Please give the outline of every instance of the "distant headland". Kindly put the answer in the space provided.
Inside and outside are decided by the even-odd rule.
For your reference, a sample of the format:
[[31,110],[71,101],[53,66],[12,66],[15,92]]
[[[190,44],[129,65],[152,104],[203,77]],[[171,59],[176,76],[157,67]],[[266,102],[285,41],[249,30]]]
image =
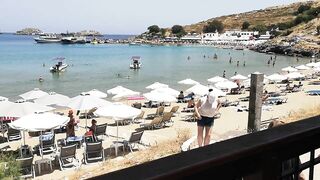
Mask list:
[[[46,34],[43,31],[37,28],[24,28],[24,29],[16,31],[15,35],[41,35]],[[71,34],[75,34],[81,36],[101,36],[103,35],[99,32],[94,30],[84,30],[82,31],[73,33]],[[65,33],[68,34],[69,34],[69,32]],[[62,32],[61,34],[63,34]]]

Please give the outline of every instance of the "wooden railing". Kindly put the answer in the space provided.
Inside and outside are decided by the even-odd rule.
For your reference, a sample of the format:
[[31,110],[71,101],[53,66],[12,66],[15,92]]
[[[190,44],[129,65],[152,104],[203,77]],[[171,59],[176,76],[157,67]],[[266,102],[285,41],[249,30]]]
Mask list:
[[[230,179],[235,180],[242,179],[246,180],[257,179],[267,180],[291,178],[297,179],[299,172],[305,169],[309,169],[309,180],[314,179],[314,166],[320,162],[320,158],[315,158],[315,149],[320,148],[320,116],[317,116],[271,129],[270,129],[219,142],[200,148],[181,153],[146,163],[106,174],[92,178],[93,179],[135,179],[200,179],[215,179],[219,180]],[[304,163],[299,163],[299,156],[310,151],[310,160]],[[295,162],[291,168],[283,168],[290,162]]]

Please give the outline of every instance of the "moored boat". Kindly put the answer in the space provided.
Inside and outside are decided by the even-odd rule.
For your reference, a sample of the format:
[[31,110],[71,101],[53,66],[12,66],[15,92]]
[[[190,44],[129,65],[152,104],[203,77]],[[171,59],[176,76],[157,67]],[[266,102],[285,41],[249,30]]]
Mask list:
[[66,36],[68,37],[63,37],[61,40],[62,43],[65,44],[85,44],[86,42],[86,38],[82,36]]
[[61,72],[65,70],[68,66],[69,65],[63,62],[65,59],[64,57],[59,57],[52,60],[58,61],[57,62],[57,64],[53,65],[55,66],[50,67],[50,72]]
[[140,69],[141,67],[141,62],[140,64],[141,57],[139,56],[134,56],[130,59],[132,59],[132,63],[130,65],[130,69]]
[[61,38],[57,36],[54,34],[44,34],[46,35],[41,35],[33,39],[38,43],[57,43],[61,42]]

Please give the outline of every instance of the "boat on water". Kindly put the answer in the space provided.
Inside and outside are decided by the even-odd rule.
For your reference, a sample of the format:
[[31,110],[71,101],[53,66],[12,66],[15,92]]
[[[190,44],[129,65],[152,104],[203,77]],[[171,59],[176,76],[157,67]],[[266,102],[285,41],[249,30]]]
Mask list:
[[92,39],[90,43],[93,44],[98,44],[99,43],[97,39],[93,38],[95,39]]
[[139,56],[134,56],[130,59],[132,59],[132,63],[130,65],[130,69],[140,69],[141,67],[141,62],[140,64],[141,57]]
[[85,44],[86,42],[86,37],[82,36],[65,36],[67,37],[63,37],[61,40],[62,44]]
[[33,39],[38,43],[57,43],[61,42],[61,38],[54,34],[43,34],[45,35],[41,35]]
[[244,50],[244,47],[242,46],[238,46],[234,47],[234,50]]
[[134,46],[139,46],[143,43],[142,42],[141,40],[137,40],[130,42],[129,45]]
[[68,66],[68,64],[67,64],[64,62],[62,62],[66,59],[63,57],[58,57],[53,59],[54,61],[58,61],[57,62],[54,66],[50,67],[50,72],[54,73],[57,72],[61,72],[65,70]]

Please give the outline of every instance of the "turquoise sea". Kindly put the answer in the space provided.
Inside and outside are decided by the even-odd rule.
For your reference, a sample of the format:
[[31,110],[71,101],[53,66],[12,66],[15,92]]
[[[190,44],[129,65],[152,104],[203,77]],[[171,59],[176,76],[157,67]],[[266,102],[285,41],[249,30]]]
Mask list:
[[[295,57],[277,56],[275,67],[267,66],[267,61],[271,55],[258,53],[247,50],[242,51],[227,49],[219,49],[207,46],[152,46],[146,45],[136,46],[132,46],[120,44],[101,44],[97,45],[87,44],[68,45],[56,44],[36,44],[32,36],[18,36],[10,34],[0,34],[0,96],[4,96],[13,100],[18,99],[18,95],[35,88],[39,88],[47,92],[52,91],[73,97],[82,92],[90,90],[94,88],[105,92],[109,89],[119,85],[121,85],[136,91],[147,92],[145,87],[156,81],[163,83],[169,84],[169,86],[178,90],[184,90],[191,86],[179,85],[177,82],[186,78],[191,78],[204,84],[207,84],[207,79],[217,75],[222,76],[223,70],[226,70],[226,76],[229,77],[233,76],[235,72],[245,75],[257,71],[264,73],[268,75],[278,71],[282,68],[290,65],[294,66],[307,63],[311,60],[300,58],[298,63]],[[58,74],[49,73],[49,69],[55,62],[51,59],[62,56],[66,58],[66,62],[70,65],[65,72]],[[141,56],[142,69],[138,70],[133,70],[129,69],[131,56]],[[41,75],[45,80],[41,84],[38,79]],[[218,59],[214,61],[213,56],[216,52]],[[229,64],[230,57],[232,57],[233,63]],[[239,61],[239,67],[236,66],[236,61]],[[242,66],[245,60],[246,66]],[[119,73],[122,77],[116,77]],[[124,78],[127,76],[131,78]]]

